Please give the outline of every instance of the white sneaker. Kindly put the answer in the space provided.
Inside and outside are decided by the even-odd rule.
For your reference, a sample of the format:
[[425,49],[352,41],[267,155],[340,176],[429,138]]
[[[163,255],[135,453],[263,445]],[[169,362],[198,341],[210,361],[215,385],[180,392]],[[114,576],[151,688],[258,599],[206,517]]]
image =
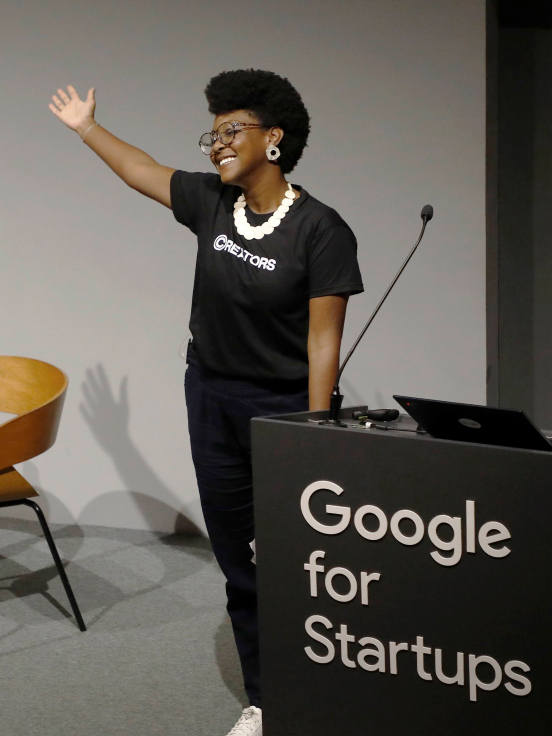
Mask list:
[[262,713],[261,709],[254,706],[244,709],[241,717],[235,725],[227,735],[228,736],[262,736]]

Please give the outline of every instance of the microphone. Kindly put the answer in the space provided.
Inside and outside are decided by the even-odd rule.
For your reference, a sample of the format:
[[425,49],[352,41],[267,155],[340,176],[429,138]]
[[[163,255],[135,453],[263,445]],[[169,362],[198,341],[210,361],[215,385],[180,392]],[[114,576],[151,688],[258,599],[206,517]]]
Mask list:
[[423,222],[422,228],[418,239],[401,267],[391,283],[355,342],[349,351],[345,359],[339,369],[333,391],[330,398],[330,408],[328,418],[319,422],[319,424],[341,427],[348,426],[339,420],[339,412],[344,398],[340,391],[339,382],[344,369],[359,343],[377,314],[412,257],[421,241],[423,237],[427,224],[433,217],[433,208],[430,204],[426,204],[422,209],[420,215]]
[[422,209],[421,214],[421,218],[426,222],[430,221],[433,217],[433,208],[431,205],[427,204]]

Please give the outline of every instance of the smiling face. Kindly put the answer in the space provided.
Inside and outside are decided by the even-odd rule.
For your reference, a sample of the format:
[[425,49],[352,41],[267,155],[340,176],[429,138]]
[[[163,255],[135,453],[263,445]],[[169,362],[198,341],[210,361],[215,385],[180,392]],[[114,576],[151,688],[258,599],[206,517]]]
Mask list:
[[[280,129],[274,128],[268,129],[259,127],[245,130],[237,128],[232,143],[224,144],[217,139],[212,148],[210,158],[221,177],[223,183],[246,187],[252,186],[266,172],[275,166],[267,160],[266,150],[269,145],[275,141],[279,142],[283,134]],[[217,130],[222,123],[239,122],[246,125],[259,123],[258,118],[247,111],[239,110],[228,113],[216,117],[213,124],[213,130]]]

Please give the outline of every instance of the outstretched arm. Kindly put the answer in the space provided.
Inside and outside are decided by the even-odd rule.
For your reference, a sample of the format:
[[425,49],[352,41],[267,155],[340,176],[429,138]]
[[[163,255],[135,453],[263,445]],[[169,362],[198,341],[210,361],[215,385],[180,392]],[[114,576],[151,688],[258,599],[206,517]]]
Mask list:
[[49,108],[66,126],[78,133],[81,138],[85,137],[85,142],[127,185],[171,209],[170,181],[175,169],[160,165],[149,155],[137,148],[119,139],[97,124],[94,118],[95,103],[95,88],[90,89],[85,100],[81,100],[73,86],[67,86],[68,95],[63,89],[57,89],[57,95],[53,95]]

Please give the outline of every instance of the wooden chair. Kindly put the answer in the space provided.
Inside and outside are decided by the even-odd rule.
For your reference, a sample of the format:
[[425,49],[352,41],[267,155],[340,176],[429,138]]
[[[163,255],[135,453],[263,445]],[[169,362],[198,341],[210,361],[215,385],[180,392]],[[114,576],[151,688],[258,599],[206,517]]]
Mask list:
[[0,508],[18,505],[25,505],[33,509],[37,515],[80,630],[86,631],[85,625],[45,517],[39,505],[30,499],[40,494],[12,466],[35,457],[50,448],[55,442],[68,382],[67,376],[59,369],[47,363],[33,359],[0,355],[0,412],[18,415],[0,426]]

